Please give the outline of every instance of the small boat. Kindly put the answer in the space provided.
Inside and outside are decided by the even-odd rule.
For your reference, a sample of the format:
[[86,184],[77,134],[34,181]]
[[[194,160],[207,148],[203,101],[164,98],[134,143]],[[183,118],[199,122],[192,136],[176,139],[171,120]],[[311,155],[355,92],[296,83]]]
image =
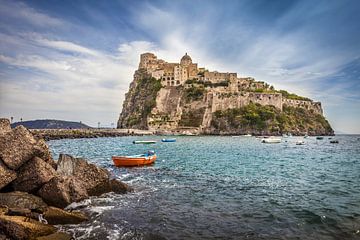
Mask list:
[[176,142],[176,139],[174,138],[170,138],[168,139],[163,139],[160,141],[165,142]]
[[246,134],[241,136],[245,137],[251,137],[253,135],[249,134]]
[[296,145],[305,145],[305,142],[301,140],[299,141],[298,142],[297,140]]
[[149,140],[135,140],[134,139],[133,144],[155,144],[156,142],[157,141]]
[[337,140],[331,140],[330,143],[339,143],[339,141]]
[[130,156],[112,156],[112,160],[113,160],[115,166],[120,167],[131,167],[148,165],[154,163],[157,157],[154,151],[147,151],[149,152],[143,154]]
[[260,141],[263,143],[281,143],[281,139],[279,138],[273,138],[269,137],[271,138],[265,138]]
[[317,136],[316,139],[319,140],[323,140],[325,138],[322,136]]
[[309,136],[306,134],[304,137],[304,138],[308,138]]

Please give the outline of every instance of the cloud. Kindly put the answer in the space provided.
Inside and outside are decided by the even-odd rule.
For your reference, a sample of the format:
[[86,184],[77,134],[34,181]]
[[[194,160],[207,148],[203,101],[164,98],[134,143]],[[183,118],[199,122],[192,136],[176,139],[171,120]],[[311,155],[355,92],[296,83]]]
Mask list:
[[46,27],[50,26],[55,27],[63,26],[65,22],[61,20],[40,12],[36,10],[21,2],[0,0],[0,4],[1,6],[0,11],[0,15],[6,16],[11,19],[15,19],[20,20],[26,23],[41,27]]
[[[38,35],[34,39],[31,33],[26,40],[30,43],[35,43],[35,49],[29,54],[18,53],[13,57],[0,54],[0,62],[10,67],[0,83],[1,103],[0,107],[2,114],[9,115],[13,112],[39,112],[47,113],[51,109],[51,115],[62,115],[74,120],[84,120],[79,116],[74,119],[74,115],[80,114],[89,120],[92,115],[92,121],[87,122],[95,126],[97,121],[106,122],[115,121],[121,109],[121,103],[127,90],[133,74],[138,64],[140,53],[154,50],[155,46],[152,42],[138,41],[122,43],[114,53],[110,54],[67,41],[52,40]],[[103,116],[94,118],[95,113]],[[45,114],[43,118],[50,117]]]

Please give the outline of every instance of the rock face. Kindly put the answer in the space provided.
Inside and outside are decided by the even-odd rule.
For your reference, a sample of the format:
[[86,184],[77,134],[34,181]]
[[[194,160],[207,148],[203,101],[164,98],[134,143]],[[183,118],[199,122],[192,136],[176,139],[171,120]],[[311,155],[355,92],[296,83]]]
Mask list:
[[0,134],[1,134],[11,131],[10,121],[8,119],[2,118],[0,120]]
[[51,165],[47,163],[39,157],[34,157],[29,161],[19,168],[18,172],[18,176],[16,180],[12,183],[13,188],[18,191],[31,192],[35,192],[39,189],[46,183],[50,181],[55,175],[55,169]]
[[56,225],[61,224],[78,224],[82,222],[86,221],[89,219],[82,213],[77,211],[69,212],[63,210],[58,208],[50,207],[44,212],[44,218],[49,222],[47,223]]
[[82,185],[90,196],[95,195],[100,195],[105,192],[103,187],[108,184],[109,180],[109,174],[107,170],[100,168],[93,164],[89,163],[84,159],[78,158],[74,158],[70,155],[60,154],[58,162],[57,172],[61,175],[66,176],[71,176],[77,179]]
[[11,236],[12,239],[21,240],[35,239],[35,238],[52,234],[56,232],[56,228],[53,226],[41,223],[37,221],[30,219],[26,219],[26,217],[18,216],[10,216],[2,215],[0,218],[0,230],[4,232],[7,236]]
[[64,208],[68,205],[73,202],[77,202],[85,199],[89,196],[83,186],[76,178],[72,177],[60,176],[62,177],[55,177],[41,188],[37,193],[44,201],[50,205],[55,206],[60,208]]
[[35,151],[34,146],[36,142],[32,135],[24,126],[19,126],[14,129],[6,134],[0,135],[0,156],[7,167],[13,170],[16,170],[22,165],[28,161],[35,155]]
[[6,206],[9,208],[15,208],[28,209],[40,212],[44,212],[47,207],[47,204],[39,197],[29,194],[25,192],[19,192],[15,191],[17,192],[1,193],[0,194],[0,205],[2,206]]
[[0,162],[0,189],[1,189],[10,183],[14,180],[15,180],[17,176],[15,171],[8,169],[2,161],[1,159]]
[[[283,90],[276,90],[268,84],[249,77],[238,77],[236,73],[228,73],[210,72],[202,68],[197,68],[196,64],[191,68],[179,75],[179,68],[188,68],[182,63],[169,63],[158,59],[154,54],[146,53],[141,55],[139,67],[135,72],[133,80],[126,95],[118,122],[117,128],[130,128],[145,129],[162,133],[171,133],[184,134],[188,133],[203,134],[230,134],[237,133],[242,134],[251,133],[256,135],[262,132],[272,135],[280,135],[284,133],[318,135],[333,135],[334,133],[331,127],[324,117],[321,103]],[[281,122],[272,130],[265,120],[258,124],[266,126],[262,129],[254,128],[237,123],[233,124],[229,123],[220,130],[215,126],[224,125],[224,120],[215,115],[230,110],[240,111],[244,107],[257,103],[261,106],[272,106],[286,115],[290,113],[282,110],[293,107],[298,112],[303,110],[317,122],[294,121],[281,129]]]

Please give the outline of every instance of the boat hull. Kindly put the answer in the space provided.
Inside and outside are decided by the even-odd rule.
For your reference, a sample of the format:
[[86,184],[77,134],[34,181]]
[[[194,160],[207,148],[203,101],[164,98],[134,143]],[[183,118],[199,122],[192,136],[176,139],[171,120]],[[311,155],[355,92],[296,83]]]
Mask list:
[[134,143],[132,144],[154,144],[157,142],[155,141],[148,141],[136,140],[132,142]]
[[117,156],[113,156],[112,159],[114,163],[115,166],[120,167],[131,167],[140,166],[149,165],[154,163],[156,159],[156,155],[152,155],[154,156],[144,157],[133,157]]

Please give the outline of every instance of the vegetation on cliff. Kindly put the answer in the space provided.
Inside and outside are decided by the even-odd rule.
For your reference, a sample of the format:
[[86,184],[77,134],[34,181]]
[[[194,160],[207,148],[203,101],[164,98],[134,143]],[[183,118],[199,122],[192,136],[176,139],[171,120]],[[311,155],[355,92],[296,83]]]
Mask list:
[[129,110],[125,113],[127,114],[121,115],[118,123],[118,127],[123,128],[130,128],[147,129],[147,117],[151,112],[151,111],[156,105],[156,98],[158,91],[162,88],[160,80],[151,77],[144,74],[143,76],[136,80],[135,85],[137,87],[131,88],[124,103],[123,109]]
[[322,115],[316,114],[311,111],[300,108],[285,106],[283,108],[283,112],[273,106],[264,106],[252,103],[239,109],[228,109],[224,111],[218,111],[213,114],[213,118],[210,126],[215,129],[215,131],[219,132],[237,133],[241,134],[245,133],[262,134],[277,135],[285,133],[319,135],[332,135],[333,131],[330,125]]
[[186,88],[184,91],[184,95],[183,95],[186,102],[188,103],[192,101],[197,101],[202,99],[206,91],[204,87],[200,86],[191,86],[190,88]]

